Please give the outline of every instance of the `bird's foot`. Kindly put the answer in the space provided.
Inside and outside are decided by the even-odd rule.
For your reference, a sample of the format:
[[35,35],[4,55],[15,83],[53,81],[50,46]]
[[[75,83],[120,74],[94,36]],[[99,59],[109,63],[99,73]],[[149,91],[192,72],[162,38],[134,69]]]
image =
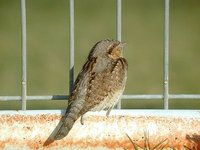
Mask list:
[[81,125],[84,125],[84,116],[82,114],[80,121]]
[[109,117],[110,112],[112,108],[111,109],[110,107],[106,113],[106,117]]

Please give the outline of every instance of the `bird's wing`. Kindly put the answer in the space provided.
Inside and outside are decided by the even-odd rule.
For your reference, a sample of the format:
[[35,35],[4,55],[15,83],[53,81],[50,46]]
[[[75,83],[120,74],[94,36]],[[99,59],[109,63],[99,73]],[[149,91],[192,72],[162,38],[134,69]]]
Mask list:
[[[70,95],[68,103],[68,107],[70,107],[70,106],[74,101],[78,99],[79,96],[82,96],[78,93],[80,93],[80,90],[84,91],[84,88],[85,90],[89,79],[89,78],[91,71],[93,68],[96,62],[96,58],[95,57],[91,57],[93,58],[87,60],[83,67],[81,71],[78,75],[74,84],[73,90],[71,94]],[[81,94],[83,95],[85,93]]]
[[[87,88],[87,92],[85,99],[85,107],[79,112],[82,114],[83,114],[88,111],[93,109],[94,107],[98,105],[108,97],[112,97],[115,93],[116,92],[120,90],[123,92],[124,87],[126,79],[127,69],[127,62],[124,58],[120,58],[118,59],[103,70],[104,71],[98,72],[94,72],[95,68],[91,71],[91,75],[88,81]],[[102,106],[105,108],[111,107],[109,103],[108,106]]]

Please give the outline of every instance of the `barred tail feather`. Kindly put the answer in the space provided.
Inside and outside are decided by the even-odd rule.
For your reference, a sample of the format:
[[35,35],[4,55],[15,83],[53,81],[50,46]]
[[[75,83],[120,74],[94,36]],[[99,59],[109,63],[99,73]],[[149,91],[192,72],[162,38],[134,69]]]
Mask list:
[[45,142],[43,146],[46,146],[52,143],[56,140],[60,140],[66,136],[67,136],[69,132],[73,126],[73,125],[77,119],[78,118],[72,118],[71,115],[66,115],[68,116],[63,116],[59,123],[51,134]]
[[63,138],[68,135],[69,132],[73,126],[75,122],[78,118],[78,117],[82,115],[81,113],[80,115],[80,112],[84,105],[84,101],[82,100],[78,100],[80,101],[76,101],[70,105],[69,106],[66,113],[62,118],[57,126],[46,141],[45,140],[44,146],[46,146],[50,144],[56,140],[59,140]]
[[55,140],[59,140],[63,138],[68,135],[69,132],[73,126],[73,125],[77,119],[77,117],[73,118],[75,117],[72,117],[70,113],[69,113],[66,119],[64,119],[58,131],[57,132],[57,133],[54,137]]

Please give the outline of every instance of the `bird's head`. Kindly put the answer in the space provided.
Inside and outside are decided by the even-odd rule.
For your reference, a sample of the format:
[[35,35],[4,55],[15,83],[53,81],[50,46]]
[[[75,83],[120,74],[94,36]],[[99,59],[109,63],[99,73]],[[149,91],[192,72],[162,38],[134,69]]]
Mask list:
[[89,58],[94,57],[108,57],[112,59],[117,59],[121,57],[122,57],[122,51],[121,53],[122,47],[123,47],[125,43],[124,42],[120,42],[116,40],[106,39],[107,40],[103,40],[96,43],[91,50],[89,56]]

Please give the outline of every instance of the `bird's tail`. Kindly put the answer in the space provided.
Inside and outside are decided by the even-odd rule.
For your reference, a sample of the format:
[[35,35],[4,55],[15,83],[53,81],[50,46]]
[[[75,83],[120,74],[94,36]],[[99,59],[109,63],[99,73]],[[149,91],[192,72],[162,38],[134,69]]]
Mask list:
[[66,135],[67,137],[67,135],[73,126],[75,122],[78,118],[77,114],[75,114],[71,112],[67,113],[65,117],[62,120],[60,124],[60,126],[57,132],[54,137],[55,140],[59,140],[65,137]]
[[73,126],[75,122],[78,118],[79,116],[83,115],[82,112],[80,112],[83,107],[84,106],[82,101],[77,101],[79,102],[76,102],[69,106],[65,114],[62,118],[57,126],[46,141],[45,140],[44,146],[46,146],[52,143],[53,141],[62,139],[63,138],[68,135],[69,132]]
[[82,115],[83,115],[85,111],[82,110],[84,106],[84,102],[86,101],[82,100],[77,100],[79,101],[75,101],[70,105],[69,105],[68,109],[60,124],[60,126],[57,131],[57,132],[54,137],[55,140],[59,140],[65,137],[69,132],[73,126],[73,125],[78,118]]
[[57,126],[48,138],[43,145],[44,146],[46,146],[52,143],[56,140],[59,140],[65,137],[66,135],[67,137],[67,135],[73,126],[73,125],[77,119],[77,117],[73,115],[70,114],[72,113],[66,113],[66,115],[62,117],[62,118]]

